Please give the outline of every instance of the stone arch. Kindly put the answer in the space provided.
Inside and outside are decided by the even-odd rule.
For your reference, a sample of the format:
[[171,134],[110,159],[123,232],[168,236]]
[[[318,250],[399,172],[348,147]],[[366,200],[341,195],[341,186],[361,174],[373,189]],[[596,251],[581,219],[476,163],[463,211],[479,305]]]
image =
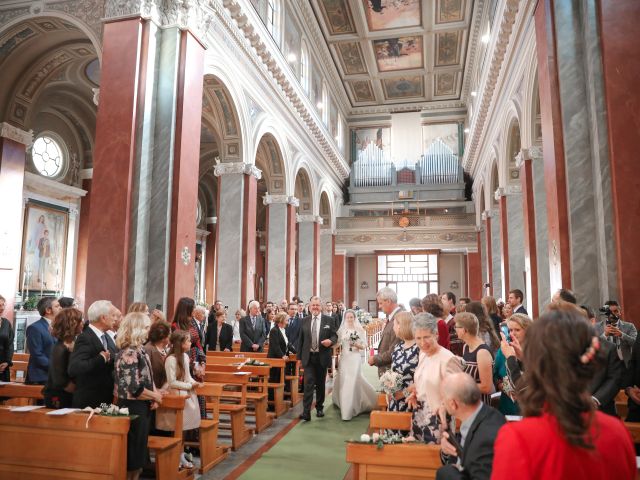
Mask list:
[[288,161],[286,159],[282,141],[274,128],[270,127],[266,129],[259,129],[264,132],[258,137],[254,151],[255,165],[262,171],[262,175],[265,179],[268,192],[275,195],[286,195],[288,191],[287,170]]
[[333,211],[331,199],[331,196],[326,188],[322,188],[320,192],[318,204],[319,212],[318,210],[319,216],[323,218],[323,222],[322,229],[333,229]]
[[315,201],[314,203],[315,192],[309,167],[301,159],[297,164],[295,169],[294,184],[294,195],[299,201],[298,214],[311,215],[315,214]]
[[504,148],[504,153],[507,183],[515,182],[519,181],[519,170],[516,165],[515,157],[520,151],[522,147],[520,122],[518,116],[516,115],[511,117],[504,131],[507,132],[505,137]]

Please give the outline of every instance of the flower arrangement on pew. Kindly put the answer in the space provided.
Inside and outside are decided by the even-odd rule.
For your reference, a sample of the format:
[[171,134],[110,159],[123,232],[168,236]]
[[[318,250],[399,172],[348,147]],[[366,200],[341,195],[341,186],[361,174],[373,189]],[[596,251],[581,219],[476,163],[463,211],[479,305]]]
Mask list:
[[372,320],[372,316],[370,313],[361,309],[356,311],[357,318],[361,325],[366,325],[370,324]]
[[349,440],[353,443],[372,444],[377,446],[377,449],[382,449],[385,444],[402,444],[413,443],[415,442],[415,438],[411,436],[405,437],[397,433],[390,433],[372,433],[371,435],[365,434],[361,434],[359,441]]
[[246,365],[251,366],[268,366],[268,364],[255,359],[250,359],[250,358],[245,360],[245,361],[238,364],[237,369],[240,369]]
[[95,414],[103,416],[124,417],[128,417],[132,419],[132,420],[138,417],[138,415],[130,415],[128,408],[122,407],[118,407],[117,405],[111,404],[102,403],[98,408],[85,407],[82,411],[90,412],[89,416],[86,423],[86,428],[88,428],[89,422]]

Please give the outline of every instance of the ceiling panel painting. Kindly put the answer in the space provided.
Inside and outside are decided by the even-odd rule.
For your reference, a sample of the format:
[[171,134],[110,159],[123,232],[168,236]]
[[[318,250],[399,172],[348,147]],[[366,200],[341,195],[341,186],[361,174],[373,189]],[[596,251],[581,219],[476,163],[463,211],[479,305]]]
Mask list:
[[456,78],[454,73],[448,72],[436,74],[435,92],[435,96],[454,95],[456,92]]
[[331,35],[335,35],[356,33],[350,9],[346,0],[320,0],[319,2],[325,22]]
[[410,77],[403,77],[396,79],[388,79],[382,80],[383,87],[386,99],[391,100],[420,97],[424,95],[423,86],[423,76],[412,76]]
[[436,36],[436,59],[435,66],[449,66],[459,64],[459,54],[462,41],[462,31],[455,31],[453,32],[445,32],[441,33]]
[[436,24],[459,22],[464,19],[465,7],[465,0],[440,0],[436,6]]
[[347,43],[342,43],[336,44],[336,49],[345,75],[366,74],[367,70],[360,45],[356,42],[349,42]]
[[421,24],[421,0],[363,0],[368,27],[370,31],[375,31],[420,26]]
[[356,102],[370,102],[375,101],[375,97],[371,83],[372,82],[366,81],[350,81],[349,84],[350,85],[353,97]]
[[423,57],[422,36],[408,36],[373,41],[378,68],[380,72],[423,68]]

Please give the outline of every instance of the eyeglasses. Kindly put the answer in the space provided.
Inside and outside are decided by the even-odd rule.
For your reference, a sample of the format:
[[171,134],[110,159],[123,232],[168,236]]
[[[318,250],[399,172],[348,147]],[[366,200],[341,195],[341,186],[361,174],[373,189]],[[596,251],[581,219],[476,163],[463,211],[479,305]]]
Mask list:
[[465,328],[459,325],[455,325],[454,328],[457,329],[462,329]]

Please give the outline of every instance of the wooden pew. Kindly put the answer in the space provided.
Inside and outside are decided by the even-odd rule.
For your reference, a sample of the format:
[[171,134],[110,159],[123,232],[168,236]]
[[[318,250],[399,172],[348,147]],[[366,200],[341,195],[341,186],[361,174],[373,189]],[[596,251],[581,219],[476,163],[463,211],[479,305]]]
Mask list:
[[[219,372],[205,372],[205,382],[222,384],[226,386],[240,387],[241,396],[236,403],[220,403],[219,408],[221,413],[225,413],[229,415],[231,420],[229,425],[232,435],[232,450],[236,450],[245,443],[249,441],[253,434],[253,429],[246,428],[245,421],[247,401],[246,397],[249,380],[249,375],[242,372],[233,373]],[[218,424],[221,427],[227,427],[227,425]],[[209,409],[209,404],[206,408]]]
[[211,408],[212,414],[212,419],[201,419],[199,441],[200,457],[201,465],[198,473],[204,474],[226,458],[228,454],[229,447],[218,444],[218,436],[220,405],[220,398],[224,387],[220,384],[205,383],[204,385],[196,390],[197,395],[205,397],[206,404]]
[[29,359],[30,355],[25,353],[14,353],[12,361],[13,365],[10,367],[10,381],[15,382],[24,383],[26,376]]
[[437,470],[442,466],[440,458],[440,447],[436,445],[427,445],[422,443],[414,444],[403,444],[385,445],[379,450],[375,444],[368,444],[348,443],[346,450],[346,460],[353,465],[353,478],[360,480],[374,480],[389,478],[408,480],[429,479],[435,479]]
[[[156,412],[160,413],[165,410],[173,411],[175,415],[175,426],[173,432],[173,438],[178,440],[178,446],[169,451],[166,456],[166,461],[162,461],[165,459],[158,459],[158,455],[156,452],[156,478],[175,478],[181,480],[194,480],[193,469],[179,469],[180,457],[184,449],[183,440],[183,422],[185,402],[188,397],[176,395],[164,395],[160,406]],[[152,446],[158,447],[158,441],[155,439],[166,438],[150,436],[148,444],[149,449],[155,451]]]
[[35,405],[37,400],[43,400],[42,385],[27,385],[23,383],[9,383],[4,385],[0,385],[0,398],[9,398],[3,403],[6,405]]
[[384,433],[384,431],[389,429],[393,430],[410,431],[412,430],[412,412],[398,412],[376,411],[372,411],[370,416],[369,433],[372,433],[376,431],[379,433]]
[[640,444],[640,422],[624,422],[625,427],[628,429],[635,444]]
[[377,397],[377,399],[376,410],[385,411],[387,411],[388,407],[388,402],[387,395],[383,393],[379,393]]
[[617,414],[623,419],[626,418],[628,411],[628,398],[624,390],[620,390],[616,396],[615,401],[615,406]]
[[127,435],[129,428],[129,417],[94,416],[90,421],[88,430],[85,426],[88,414],[80,412],[62,416],[46,415],[47,409],[18,413],[12,412],[7,408],[0,408],[0,436],[2,443],[0,450],[0,478],[7,480],[37,479],[42,480],[94,479],[109,480],[124,480],[126,476]]
[[[239,400],[245,398],[244,404],[252,406],[256,424],[256,433],[260,433],[273,423],[272,416],[268,414],[267,408],[268,402],[268,379],[270,372],[270,366],[262,366],[244,365],[241,371],[248,373],[253,382],[247,384],[247,392],[223,390],[221,395],[223,399]],[[207,363],[205,372],[223,372],[232,374],[239,372],[237,366],[231,365],[221,365],[213,363]]]

